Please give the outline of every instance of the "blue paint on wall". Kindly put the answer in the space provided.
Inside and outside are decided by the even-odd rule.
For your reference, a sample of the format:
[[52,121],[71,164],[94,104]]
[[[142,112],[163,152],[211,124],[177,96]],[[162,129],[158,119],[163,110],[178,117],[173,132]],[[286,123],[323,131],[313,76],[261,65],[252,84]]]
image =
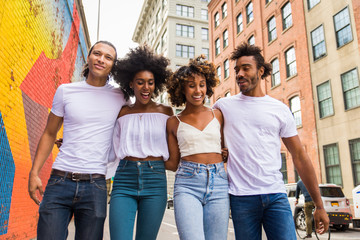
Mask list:
[[13,157],[11,151],[4,124],[1,112],[0,113],[0,170],[1,168],[0,175],[0,235],[6,234],[8,229],[9,220],[12,194],[13,185],[15,169],[15,165]]

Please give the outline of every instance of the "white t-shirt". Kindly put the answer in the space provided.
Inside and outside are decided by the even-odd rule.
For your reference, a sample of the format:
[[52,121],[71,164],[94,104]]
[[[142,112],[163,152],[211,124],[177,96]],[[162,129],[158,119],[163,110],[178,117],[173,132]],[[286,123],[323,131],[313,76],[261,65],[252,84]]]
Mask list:
[[229,189],[229,193],[236,196],[265,194],[286,192],[280,170],[282,164],[280,151],[281,145],[280,138],[286,138],[296,136],[297,132],[293,116],[288,107],[279,101],[269,96],[259,97],[250,97],[240,94],[218,100],[213,107],[222,110],[224,118],[224,127],[225,143],[229,151],[228,163]]
[[114,87],[108,83],[102,87],[97,87],[87,84],[86,81],[60,85],[55,94],[51,111],[54,114],[59,117],[63,117],[63,143],[52,168],[60,170],[83,173],[94,173],[105,174],[113,131],[117,116],[121,108],[125,103],[124,96],[120,89]]

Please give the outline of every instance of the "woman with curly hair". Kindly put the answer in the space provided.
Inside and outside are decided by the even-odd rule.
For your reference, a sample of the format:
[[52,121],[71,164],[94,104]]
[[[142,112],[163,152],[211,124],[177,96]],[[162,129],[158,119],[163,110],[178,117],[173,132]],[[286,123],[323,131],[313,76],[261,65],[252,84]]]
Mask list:
[[166,168],[173,171],[177,170],[175,178],[174,191],[174,199],[175,219],[179,234],[181,240],[225,240],[227,237],[229,213],[228,181],[222,158],[222,135],[223,117],[221,112],[204,106],[205,97],[213,95],[213,89],[218,81],[213,64],[202,60],[203,56],[191,61],[187,66],[180,67],[169,80],[167,85],[171,103],[177,107],[185,104],[185,108],[180,114],[170,117],[167,122],[168,143],[170,158],[165,164]]
[[167,200],[167,187],[164,163],[169,157],[166,139],[166,123],[169,116],[174,115],[171,107],[156,103],[152,100],[162,91],[166,80],[171,76],[171,71],[167,69],[169,62],[167,58],[154,54],[147,46],[141,46],[131,50],[124,58],[119,60],[115,67],[114,78],[123,91],[126,101],[131,97],[135,97],[135,104],[124,106],[120,111],[113,135],[113,147],[116,157],[120,161],[115,174],[110,204],[110,233],[111,239],[129,240],[133,238],[133,231],[135,216],[137,215],[136,240],[155,240],[164,214]]

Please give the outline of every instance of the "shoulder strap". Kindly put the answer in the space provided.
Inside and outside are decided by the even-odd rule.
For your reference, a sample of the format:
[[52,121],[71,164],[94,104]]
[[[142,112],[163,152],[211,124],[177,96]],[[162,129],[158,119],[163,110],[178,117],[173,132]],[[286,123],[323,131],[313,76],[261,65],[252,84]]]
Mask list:
[[211,108],[212,114],[213,112],[213,117],[216,118],[216,116],[214,112],[213,108]]
[[181,121],[176,113],[175,116],[178,120],[180,123]]

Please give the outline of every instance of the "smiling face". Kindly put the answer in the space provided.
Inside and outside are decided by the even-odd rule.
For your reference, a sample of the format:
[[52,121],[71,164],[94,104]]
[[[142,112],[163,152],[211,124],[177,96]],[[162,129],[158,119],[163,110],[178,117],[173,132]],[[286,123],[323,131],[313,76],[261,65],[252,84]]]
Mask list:
[[88,78],[98,78],[103,79],[103,78],[107,79],[107,77],[111,71],[112,68],[114,63],[116,54],[115,50],[112,46],[102,43],[97,43],[93,48],[91,52],[88,57],[88,61],[89,73]]
[[245,95],[254,97],[261,96],[263,95],[261,90],[260,81],[261,77],[264,72],[263,66],[259,69],[257,69],[257,65],[255,60],[253,56],[243,56],[236,60],[235,70],[236,76],[236,81],[239,87],[241,92]]
[[136,98],[136,102],[140,103],[145,105],[149,103],[154,92],[155,88],[155,81],[153,73],[145,70],[146,71],[141,71],[135,74],[134,78],[133,79],[131,83],[130,81],[130,86],[133,90]]
[[207,89],[206,80],[204,76],[195,74],[196,75],[189,76],[187,81],[185,81],[184,86],[184,96],[185,94],[187,104],[198,105],[203,105],[206,94]]

